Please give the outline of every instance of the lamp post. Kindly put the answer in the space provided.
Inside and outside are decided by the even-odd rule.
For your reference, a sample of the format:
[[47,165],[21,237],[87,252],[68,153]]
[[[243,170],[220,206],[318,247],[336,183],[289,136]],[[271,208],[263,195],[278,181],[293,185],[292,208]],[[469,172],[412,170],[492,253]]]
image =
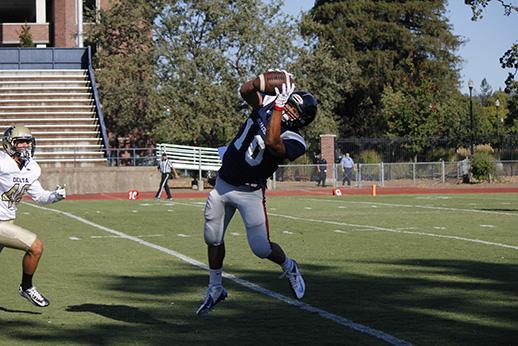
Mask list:
[[469,96],[469,103],[470,123],[470,142],[471,140],[470,147],[471,153],[473,156],[474,152],[474,121],[473,117],[472,96],[472,92],[474,84],[472,80],[468,80]]
[[500,103],[499,99],[496,99],[495,103],[496,111],[496,123],[497,137],[497,141],[499,145],[500,143],[500,122],[499,111]]

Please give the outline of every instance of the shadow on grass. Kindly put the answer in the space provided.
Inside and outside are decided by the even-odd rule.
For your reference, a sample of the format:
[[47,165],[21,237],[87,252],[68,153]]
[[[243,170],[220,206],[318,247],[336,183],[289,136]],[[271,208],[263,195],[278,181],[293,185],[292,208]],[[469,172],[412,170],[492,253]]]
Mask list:
[[41,315],[43,313],[41,312],[37,312],[25,310],[18,310],[6,308],[0,306],[0,311],[3,311],[8,313],[23,314]]
[[[75,322],[63,327],[48,324],[38,319],[28,332],[10,325],[10,337],[19,340],[61,344],[65,343],[107,345],[115,344],[192,345],[261,345],[272,342],[279,345],[375,345],[384,344],[381,340],[352,330],[277,300],[255,293],[227,279],[223,281],[229,292],[229,298],[217,306],[215,311],[202,318],[195,317],[194,312],[202,300],[207,281],[206,272],[184,266],[171,275],[156,275],[159,271],[142,275],[84,275],[82,280],[98,282],[97,289],[103,292],[103,303],[70,305],[66,311],[72,313],[92,313],[108,319],[92,322]],[[516,298],[518,283],[518,265],[481,262],[474,260],[408,259],[399,261],[345,261],[332,266],[325,266],[300,263],[307,285],[306,303],[418,345],[446,345],[450,344],[479,345],[514,344],[518,337],[518,302]],[[264,270],[251,270],[241,267],[232,267],[231,272],[239,277],[289,297],[289,290],[285,280],[277,280],[278,272],[265,264]],[[116,302],[112,305],[106,302],[111,294]],[[119,301],[132,301],[132,307]],[[6,326],[0,319],[0,329]]]
[[72,312],[88,312],[97,314],[110,319],[129,323],[146,324],[159,324],[166,325],[166,322],[156,319],[149,314],[137,308],[124,305],[89,304],[83,304],[81,305],[69,306],[65,311]]

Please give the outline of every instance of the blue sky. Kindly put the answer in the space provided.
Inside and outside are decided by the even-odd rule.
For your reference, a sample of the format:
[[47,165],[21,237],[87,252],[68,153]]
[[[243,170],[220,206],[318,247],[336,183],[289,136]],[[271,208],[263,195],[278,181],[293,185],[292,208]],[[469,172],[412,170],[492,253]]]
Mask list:
[[[484,17],[476,22],[471,22],[471,9],[461,0],[449,0],[447,16],[453,28],[454,34],[463,37],[466,42],[457,52],[464,60],[461,69],[462,92],[468,93],[467,83],[470,79],[474,81],[475,95],[484,77],[495,91],[505,87],[504,82],[510,70],[505,70],[500,67],[499,59],[514,42],[518,42],[518,14],[514,13],[509,17],[504,16],[502,6],[495,1],[490,2],[484,13]],[[314,0],[285,0],[285,12],[297,16],[300,12],[309,10],[314,5]],[[508,0],[518,6],[515,0]]]

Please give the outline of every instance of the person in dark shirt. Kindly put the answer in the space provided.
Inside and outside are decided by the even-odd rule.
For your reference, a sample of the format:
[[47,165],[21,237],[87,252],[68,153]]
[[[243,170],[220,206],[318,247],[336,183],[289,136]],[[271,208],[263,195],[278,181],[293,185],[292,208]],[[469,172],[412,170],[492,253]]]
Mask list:
[[289,82],[282,85],[276,96],[269,96],[256,91],[251,80],[242,85],[240,92],[242,97],[254,109],[226,150],[216,181],[215,188],[210,193],[206,203],[204,214],[205,218],[204,235],[205,241],[208,246],[209,276],[209,284],[204,301],[197,311],[197,316],[209,313],[216,304],[227,297],[227,292],[222,283],[222,271],[225,252],[224,234],[236,210],[240,213],[246,228],[248,242],[254,254],[260,258],[266,258],[280,265],[295,297],[300,300],[305,294],[305,284],[296,262],[288,257],[279,245],[270,241],[265,197],[266,181],[276,170],[281,162],[287,159],[292,161],[306,152],[306,144],[298,130],[310,124],[315,119],[317,108],[317,99],[307,91],[295,91],[295,85]]

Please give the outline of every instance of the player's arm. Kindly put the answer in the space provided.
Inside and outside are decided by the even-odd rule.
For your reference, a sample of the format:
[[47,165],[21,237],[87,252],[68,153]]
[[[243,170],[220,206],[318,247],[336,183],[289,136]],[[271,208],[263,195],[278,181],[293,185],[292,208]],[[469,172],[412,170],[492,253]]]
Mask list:
[[66,194],[65,187],[58,186],[55,191],[48,191],[43,188],[38,180],[35,180],[28,189],[27,192],[31,197],[35,201],[40,204],[47,204],[54,203],[66,198]]
[[274,108],[267,127],[265,143],[271,153],[280,158],[286,158],[286,148],[281,137],[281,127],[282,113],[287,102],[291,94],[294,91],[295,85],[289,82],[282,84],[282,89],[281,93],[276,87],[277,96],[274,102]]
[[253,84],[253,80],[249,80],[242,85],[240,89],[240,94],[241,96],[247,103],[248,104],[255,109],[258,108],[262,107],[263,99],[263,97],[261,93],[255,88]]

